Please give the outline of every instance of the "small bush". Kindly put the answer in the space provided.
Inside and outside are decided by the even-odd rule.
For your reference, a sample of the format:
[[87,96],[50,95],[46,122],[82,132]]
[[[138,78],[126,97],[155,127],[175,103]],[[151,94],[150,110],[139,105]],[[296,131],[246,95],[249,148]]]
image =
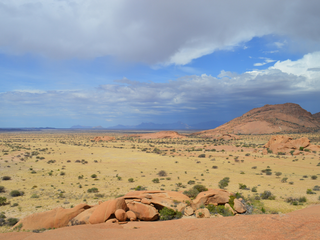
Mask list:
[[316,185],[315,187],[314,185],[313,191],[320,191],[320,186]]
[[32,198],[38,198],[40,197],[36,194],[32,194],[31,197]]
[[247,190],[245,189],[247,189],[247,186],[245,184],[239,183],[239,189]]
[[264,192],[260,194],[261,199],[275,200],[273,199],[275,199],[275,195],[274,197],[270,191],[264,191]]
[[133,189],[136,191],[141,191],[146,190],[146,187],[142,186],[138,185],[140,186],[138,186],[135,188]]
[[203,185],[197,185],[193,186],[193,189],[197,189],[199,192],[208,191],[208,189]]
[[98,193],[98,191],[99,193],[98,188],[91,188],[86,191],[89,193]]
[[133,178],[129,178],[128,181],[129,182],[134,182],[134,179]]
[[4,181],[11,180],[11,177],[9,176],[3,176],[2,179]]
[[166,207],[165,207],[159,211],[160,215],[160,220],[167,220],[178,219],[182,217],[182,213],[178,211],[176,211],[172,209],[170,209]]
[[218,183],[220,189],[223,189],[228,186],[229,182],[230,182],[230,178],[228,177],[226,177],[219,181],[219,185]]
[[282,183],[286,183],[288,178],[286,177],[281,180]]
[[256,187],[252,187],[251,191],[253,192],[257,192],[257,187],[255,186]]
[[213,206],[215,205],[209,204],[206,208],[208,209],[211,214],[219,214],[223,216],[233,216],[233,213],[223,205]]
[[213,169],[218,169],[218,166],[212,166]]
[[66,175],[65,174],[65,172],[61,171],[60,174],[62,176]]
[[275,172],[275,175],[278,177],[282,175],[282,172]]
[[24,194],[24,192],[16,190],[12,190],[10,193],[10,196],[14,197],[23,196]]
[[205,154],[202,154],[198,155],[198,158],[205,158],[207,156]]
[[311,178],[312,180],[316,180],[318,177],[316,175],[312,175]]
[[154,183],[159,183],[159,181],[160,183],[159,178],[155,178],[151,181]]
[[307,189],[306,194],[317,194],[311,190],[313,189]]
[[14,218],[8,218],[6,222],[7,225],[9,226],[13,226],[20,221],[18,220],[20,219]]
[[97,175],[96,174],[92,174],[91,177],[92,178],[97,178]]
[[157,175],[161,177],[163,177],[167,176],[167,175],[166,171],[162,170],[160,171],[159,171]]
[[0,197],[0,206],[6,205],[10,203],[8,203],[7,201],[6,203],[7,199],[6,197]]
[[6,192],[5,191],[5,187],[4,186],[0,186],[0,193]]
[[302,151],[304,150],[304,147],[300,147],[299,150]]
[[184,194],[190,198],[191,199],[195,199],[199,193],[200,192],[196,189],[192,188],[191,189],[184,191],[183,194]]
[[191,185],[195,184],[195,181],[194,180],[190,180],[189,179],[188,184]]

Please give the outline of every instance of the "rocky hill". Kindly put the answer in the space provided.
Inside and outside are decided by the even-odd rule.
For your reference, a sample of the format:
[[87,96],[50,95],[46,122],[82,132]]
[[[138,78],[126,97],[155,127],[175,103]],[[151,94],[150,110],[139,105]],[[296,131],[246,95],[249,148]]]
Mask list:
[[313,114],[312,116],[320,122],[320,112]]
[[261,134],[284,133],[302,133],[320,131],[320,122],[317,118],[319,114],[312,114],[299,106],[298,104],[290,103],[284,103],[286,104],[266,105],[262,107],[253,109],[239,117],[232,120],[214,129],[195,133],[195,135],[208,136],[215,136],[220,133],[247,134]]

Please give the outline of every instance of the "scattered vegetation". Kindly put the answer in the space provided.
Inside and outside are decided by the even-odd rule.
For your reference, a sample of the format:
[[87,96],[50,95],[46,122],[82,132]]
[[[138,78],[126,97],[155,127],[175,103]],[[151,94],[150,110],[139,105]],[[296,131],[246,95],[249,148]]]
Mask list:
[[166,207],[165,207],[159,211],[160,215],[160,220],[167,220],[178,219],[182,217],[183,216],[181,212],[177,211],[174,210]]

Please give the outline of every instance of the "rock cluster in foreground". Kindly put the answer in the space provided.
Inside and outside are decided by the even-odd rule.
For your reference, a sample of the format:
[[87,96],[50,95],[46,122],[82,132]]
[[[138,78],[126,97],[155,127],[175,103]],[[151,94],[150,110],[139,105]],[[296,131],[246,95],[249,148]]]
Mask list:
[[172,210],[181,212],[187,216],[195,214],[195,216],[201,218],[210,216],[209,210],[203,207],[209,204],[218,205],[223,205],[231,210],[234,214],[246,212],[246,208],[240,200],[235,198],[233,201],[233,209],[229,204],[230,196],[234,195],[227,191],[219,189],[212,189],[198,194],[198,195],[193,201],[187,196],[179,192],[167,191],[136,191],[127,193],[125,196],[103,202],[93,206],[82,203],[70,209],[65,209],[61,207],[48,211],[40,213],[36,213],[26,217],[19,221],[14,227],[18,227],[22,229],[29,230],[56,228],[75,225],[86,224],[96,224],[108,221],[115,222],[134,221],[138,220],[145,221],[152,221],[159,220],[159,211],[165,207]]

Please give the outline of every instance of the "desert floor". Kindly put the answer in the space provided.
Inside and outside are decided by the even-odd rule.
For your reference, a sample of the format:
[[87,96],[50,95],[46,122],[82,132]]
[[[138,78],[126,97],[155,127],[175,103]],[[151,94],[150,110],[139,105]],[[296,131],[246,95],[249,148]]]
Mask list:
[[[83,202],[94,205],[99,202],[114,198],[133,190],[139,186],[145,187],[149,190],[162,190],[184,191],[190,189],[195,184],[201,184],[209,188],[218,188],[219,181],[225,177],[230,177],[230,182],[226,189],[233,192],[239,192],[250,201],[254,202],[254,213],[259,214],[264,209],[266,213],[281,214],[304,208],[309,205],[320,204],[319,192],[313,190],[316,185],[320,185],[320,152],[302,152],[297,156],[271,154],[265,155],[261,154],[262,147],[269,139],[271,135],[242,135],[240,140],[224,141],[199,138],[167,139],[144,139],[132,138],[128,133],[97,131],[72,131],[47,130],[36,132],[20,132],[0,133],[0,173],[1,181],[0,186],[4,186],[4,192],[0,193],[0,197],[6,197],[9,204],[0,207],[7,218],[22,218],[33,213],[45,211],[58,207],[69,208]],[[320,145],[320,134],[292,134],[292,138],[308,137],[312,144]],[[259,195],[266,190],[270,191],[275,196],[275,200],[254,200],[255,196]],[[290,197],[297,198],[306,196],[307,202],[296,205],[289,204],[285,200]],[[90,140],[97,136],[113,136],[117,139],[107,142],[94,142]],[[13,197],[9,195],[12,190],[24,191],[23,196]],[[10,231],[10,227],[2,226],[0,232]],[[157,175],[163,169],[168,175],[163,177]],[[245,184],[249,190],[239,189],[239,184]],[[261,172],[267,168],[271,169],[272,175]],[[93,188],[97,188],[99,192],[91,193],[87,191]],[[308,188],[316,194],[306,194]],[[7,175],[11,180],[2,180]],[[257,192],[250,191],[256,186]],[[205,157],[198,156],[205,153]],[[157,177],[160,183],[155,182]]]

